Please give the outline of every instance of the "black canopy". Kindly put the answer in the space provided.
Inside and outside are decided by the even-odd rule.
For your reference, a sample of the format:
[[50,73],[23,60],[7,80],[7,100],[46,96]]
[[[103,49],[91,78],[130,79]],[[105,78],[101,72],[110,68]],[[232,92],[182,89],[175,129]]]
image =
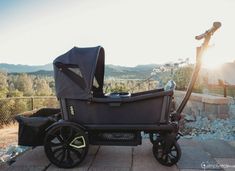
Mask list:
[[58,98],[85,99],[91,98],[94,94],[98,94],[103,93],[104,69],[104,49],[100,46],[95,47],[83,48],[74,47],[66,53],[56,58],[53,63],[54,65],[54,74],[55,80],[56,94]]

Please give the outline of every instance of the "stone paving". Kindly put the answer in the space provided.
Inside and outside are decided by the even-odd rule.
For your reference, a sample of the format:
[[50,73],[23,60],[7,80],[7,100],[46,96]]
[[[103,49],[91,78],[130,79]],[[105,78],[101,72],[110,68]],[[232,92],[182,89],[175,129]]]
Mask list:
[[[180,145],[182,150],[182,155],[181,159],[178,164],[171,167],[167,167],[160,164],[156,161],[152,153],[152,146],[148,139],[144,139],[141,146],[133,147],[109,146],[90,146],[88,154],[82,164],[78,167],[71,169],[67,169],[73,171],[117,171],[189,171],[210,170],[214,170],[235,171],[235,142],[227,142],[220,140],[213,140],[199,141],[188,139],[183,139],[179,140]],[[24,154],[18,157],[14,163],[10,165],[0,166],[0,170],[13,171],[58,171],[56,170],[62,171],[66,169],[60,169],[50,163],[44,153],[43,147],[38,147],[24,153]]]

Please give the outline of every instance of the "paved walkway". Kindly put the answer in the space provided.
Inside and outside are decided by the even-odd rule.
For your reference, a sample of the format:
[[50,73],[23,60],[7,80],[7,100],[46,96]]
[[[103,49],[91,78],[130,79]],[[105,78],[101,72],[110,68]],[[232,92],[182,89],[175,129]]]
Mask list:
[[[109,171],[109,170],[116,171],[176,171],[185,171],[210,170],[216,170],[235,171],[235,142],[227,142],[219,140],[209,140],[202,142],[185,139],[179,141],[182,151],[182,156],[180,161],[178,164],[171,167],[167,167],[163,166],[157,162],[153,156],[152,151],[152,144],[147,140],[143,140],[142,146],[132,147],[106,146],[91,146],[88,154],[83,162],[79,167],[68,170],[75,171],[104,171],[102,170]],[[43,147],[38,147],[34,149],[29,151],[28,151],[16,159],[16,161],[11,165],[0,168],[0,170],[13,171],[55,171],[57,170],[62,171],[67,169],[60,169],[50,163],[44,153]]]

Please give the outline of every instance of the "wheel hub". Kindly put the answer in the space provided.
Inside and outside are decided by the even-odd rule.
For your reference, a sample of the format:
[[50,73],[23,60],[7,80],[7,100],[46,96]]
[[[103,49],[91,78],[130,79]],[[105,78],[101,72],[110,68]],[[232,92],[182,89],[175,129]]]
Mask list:
[[70,146],[78,149],[86,147],[86,145],[85,140],[83,136],[77,136],[79,137],[75,137],[71,142],[69,145]]

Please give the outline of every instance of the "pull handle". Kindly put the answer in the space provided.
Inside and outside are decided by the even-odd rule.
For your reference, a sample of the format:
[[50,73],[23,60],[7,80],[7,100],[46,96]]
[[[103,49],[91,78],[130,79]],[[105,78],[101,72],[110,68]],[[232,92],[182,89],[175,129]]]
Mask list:
[[200,35],[196,36],[195,37],[196,40],[200,40],[208,36],[208,35],[212,35],[215,31],[221,27],[221,22],[214,22],[212,27],[204,33]]

